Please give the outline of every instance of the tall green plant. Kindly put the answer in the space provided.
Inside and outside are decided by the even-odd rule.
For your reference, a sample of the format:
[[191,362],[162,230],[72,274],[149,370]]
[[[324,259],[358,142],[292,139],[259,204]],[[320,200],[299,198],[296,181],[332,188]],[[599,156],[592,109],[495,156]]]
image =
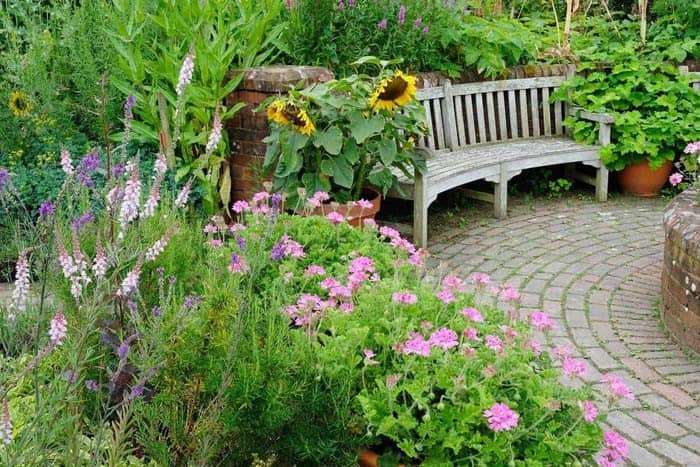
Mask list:
[[[278,1],[265,0],[265,5],[249,0],[214,0],[203,2],[199,0],[113,0],[114,9],[109,33],[119,56],[118,65],[125,78],[114,80],[115,85],[126,94],[134,95],[136,99],[135,113],[138,119],[133,124],[134,138],[161,144],[169,157],[169,164],[173,167],[177,155],[177,179],[194,174],[205,188],[204,201],[206,210],[213,213],[221,203],[227,207],[230,195],[231,179],[226,157],[228,150],[227,137],[223,136],[222,143],[207,149],[208,138],[212,130],[211,124],[217,114],[221,122],[231,118],[244,104],[239,103],[226,108],[223,99],[234,90],[240,81],[241,74],[231,73],[231,69],[239,69],[259,65],[271,59],[276,50],[273,44],[280,31],[280,26],[273,23],[281,7]],[[166,110],[165,102],[176,108],[179,71],[188,53],[194,57],[194,72],[191,85],[183,94],[181,107],[173,111]],[[170,138],[179,139],[180,153],[174,154]],[[169,128],[181,123],[182,131],[170,136]]]

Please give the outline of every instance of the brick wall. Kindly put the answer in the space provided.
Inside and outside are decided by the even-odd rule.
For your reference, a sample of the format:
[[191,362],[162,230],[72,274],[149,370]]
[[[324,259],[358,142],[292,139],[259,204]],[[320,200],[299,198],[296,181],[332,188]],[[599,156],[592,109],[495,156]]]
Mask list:
[[664,220],[665,235],[664,262],[662,274],[662,305],[661,316],[667,328],[674,337],[684,345],[700,353],[700,205],[695,201],[700,194],[696,191],[689,190],[679,195],[670,202],[666,209]]
[[[300,84],[304,86],[333,79],[333,75],[326,68],[295,66],[269,66],[245,70],[243,78],[237,89],[225,99],[228,108],[241,101],[247,105],[236,113],[235,117],[223,123],[228,133],[231,151],[229,161],[232,171],[232,200],[249,199],[252,194],[262,189],[262,181],[266,178],[261,170],[265,152],[265,144],[261,141],[270,133],[265,111],[255,112],[259,104],[268,97],[274,95],[285,94],[290,88]],[[242,72],[232,70],[231,75]]]

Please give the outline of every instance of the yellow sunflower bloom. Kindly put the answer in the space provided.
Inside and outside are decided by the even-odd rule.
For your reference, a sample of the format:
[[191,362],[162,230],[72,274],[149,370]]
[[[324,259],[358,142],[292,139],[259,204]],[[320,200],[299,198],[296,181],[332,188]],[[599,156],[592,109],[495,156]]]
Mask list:
[[269,121],[272,121],[277,123],[283,125],[289,124],[289,122],[284,116],[281,112],[285,107],[286,103],[280,100],[276,100],[267,106],[266,113],[267,117]]
[[306,110],[298,108],[298,107],[292,104],[286,104],[280,112],[283,118],[287,120],[292,126],[296,130],[305,135],[310,136],[315,131],[315,127]]
[[416,91],[416,81],[415,77],[405,74],[397,70],[393,77],[383,79],[379,84],[369,99],[369,104],[371,108],[377,111],[382,110],[394,111],[395,108],[406,105],[415,97]]
[[29,100],[29,96],[25,94],[20,91],[14,91],[11,95],[8,103],[8,107],[13,113],[15,117],[23,117],[28,116],[33,108],[33,106]]

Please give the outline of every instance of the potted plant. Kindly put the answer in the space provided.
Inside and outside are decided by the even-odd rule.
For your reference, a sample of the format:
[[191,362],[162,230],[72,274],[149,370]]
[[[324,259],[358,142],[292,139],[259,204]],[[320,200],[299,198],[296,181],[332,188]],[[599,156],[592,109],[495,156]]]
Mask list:
[[302,90],[291,90],[287,97],[270,99],[263,103],[272,127],[272,133],[264,140],[267,144],[264,168],[273,171],[273,190],[287,192],[289,206],[298,206],[299,193],[328,192],[331,201],[351,204],[368,196],[378,203],[380,196],[368,194],[367,189],[371,185],[384,197],[397,182],[396,169],[412,177],[415,170],[424,171],[425,158],[413,144],[427,132],[423,107],[415,98],[416,89],[414,77],[389,68],[396,61],[381,61],[373,57],[364,57],[354,65],[374,65],[380,70],[376,76],[361,74],[317,84]]
[[697,200],[700,204],[700,141],[695,141],[687,145],[684,150],[684,153],[680,161],[675,164],[678,171],[669,176],[669,183],[673,186],[683,190],[691,189],[697,191]]
[[[696,125],[700,118],[700,94],[693,90],[687,77],[680,75],[675,66],[652,57],[644,57],[628,46],[610,60],[615,64],[608,69],[602,70],[595,64],[583,64],[579,68],[583,73],[563,85],[558,94],[569,102],[592,111],[603,111],[613,114],[615,121],[611,134],[612,144],[600,149],[602,161],[609,169],[618,171],[618,181],[623,192],[643,196],[655,196],[666,181],[671,171],[677,148],[689,137],[693,139],[700,138],[700,128]],[[573,130],[574,138],[593,142],[597,133],[594,122],[585,121],[572,115],[564,122]]]

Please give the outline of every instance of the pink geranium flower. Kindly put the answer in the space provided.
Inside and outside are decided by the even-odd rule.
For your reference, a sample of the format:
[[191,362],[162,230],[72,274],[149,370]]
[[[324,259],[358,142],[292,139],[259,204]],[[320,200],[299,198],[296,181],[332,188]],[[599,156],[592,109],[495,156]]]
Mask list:
[[417,302],[418,298],[416,294],[409,292],[396,292],[392,294],[392,301],[402,304],[414,304]]
[[477,323],[482,322],[483,322],[483,317],[481,313],[476,309],[471,307],[467,308],[465,308],[460,311],[461,315],[462,314],[470,320]]
[[482,340],[478,337],[478,331],[474,328],[468,328],[464,330],[462,334],[468,339],[471,340],[478,341]]
[[530,348],[536,356],[540,355],[542,351],[542,346],[540,342],[536,339],[532,338],[534,339],[530,339],[523,345],[527,348]]
[[550,330],[556,328],[556,323],[545,313],[541,311],[537,311],[532,313],[529,317],[530,324],[534,327],[540,330]]
[[611,462],[621,462],[628,456],[629,450],[628,446],[624,438],[619,434],[613,431],[604,432],[604,445],[602,455]]
[[451,290],[447,288],[443,288],[441,292],[439,292],[436,296],[439,300],[446,304],[448,304],[455,301],[455,297]]
[[491,279],[489,275],[484,273],[478,272],[471,274],[471,278],[477,287],[484,287],[491,283]]
[[309,277],[311,277],[317,275],[322,276],[326,274],[326,273],[325,269],[321,266],[312,264],[307,267],[304,273],[304,276]]
[[569,376],[574,376],[581,377],[585,375],[588,371],[588,367],[586,363],[581,360],[577,360],[567,357],[562,363],[562,369],[565,374]]
[[598,415],[598,411],[594,404],[589,400],[584,401],[578,401],[578,406],[582,410],[585,422],[593,423]]
[[567,357],[571,354],[571,349],[566,345],[562,345],[560,346],[554,347],[551,352],[552,356],[562,359],[566,358]]
[[326,219],[330,222],[335,225],[342,223],[345,219],[343,215],[335,211],[333,211],[325,216]]
[[503,349],[503,344],[502,340],[498,337],[493,335],[487,335],[485,338],[486,342],[485,343],[486,347],[496,352],[501,352]]
[[403,344],[401,352],[407,355],[414,354],[427,357],[431,355],[431,350],[430,343],[426,340],[419,334],[415,333],[412,338],[408,340]]
[[675,187],[683,181],[683,175],[679,173],[676,172],[669,176],[669,180],[668,178],[670,184]]
[[519,415],[507,405],[503,403],[494,403],[494,405],[483,413],[484,417],[488,419],[490,429],[494,431],[506,431],[510,430],[518,425]]
[[452,330],[448,328],[442,328],[432,333],[428,340],[429,344],[433,346],[441,348],[445,350],[458,346],[458,335]]
[[608,384],[608,388],[612,394],[619,397],[623,397],[630,400],[634,400],[635,396],[622,380],[621,378],[613,374],[608,373],[601,377],[601,382]]

